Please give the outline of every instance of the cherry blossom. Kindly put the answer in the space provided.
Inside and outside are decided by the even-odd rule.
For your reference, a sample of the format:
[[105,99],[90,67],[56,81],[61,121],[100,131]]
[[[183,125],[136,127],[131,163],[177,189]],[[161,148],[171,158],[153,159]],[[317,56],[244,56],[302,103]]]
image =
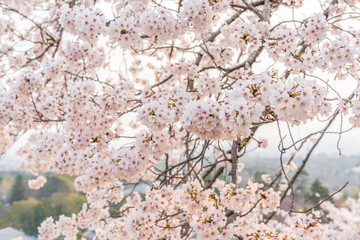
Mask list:
[[[350,239],[356,239],[358,201],[348,199],[346,207],[337,208],[326,201],[303,213],[294,207],[293,185],[309,160],[314,149],[340,115],[342,119],[338,134],[346,134],[343,125],[360,128],[359,65],[360,35],[358,29],[358,1],[321,1],[319,8],[307,9],[308,0],[259,1],[233,0],[196,0],[170,1],[131,0],[25,1],[5,0],[0,2],[0,85],[0,158],[21,139],[26,142],[16,153],[24,159],[20,167],[38,177],[28,182],[29,187],[37,189],[46,184],[45,173],[50,172],[73,175],[76,190],[83,192],[87,200],[78,214],[46,219],[39,227],[39,239],[77,239],[85,229],[95,232],[95,239],[271,239],[275,240],[304,239],[337,239],[344,234]],[[248,179],[242,170],[248,167],[240,161],[248,152],[273,145],[260,133],[265,126],[272,127],[280,137],[278,171],[261,175],[264,185]],[[293,137],[294,128],[314,121],[323,121],[327,123],[323,129],[311,129],[312,134]],[[295,163],[295,154],[306,150],[309,157]],[[284,198],[292,200],[290,209],[283,209]],[[325,223],[320,221],[327,218],[331,221]]]

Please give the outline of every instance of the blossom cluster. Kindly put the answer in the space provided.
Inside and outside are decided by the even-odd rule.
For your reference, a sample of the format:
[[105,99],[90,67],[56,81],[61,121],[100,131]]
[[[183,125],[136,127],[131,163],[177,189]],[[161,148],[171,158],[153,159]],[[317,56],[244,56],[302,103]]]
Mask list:
[[303,38],[304,41],[308,44],[314,44],[321,41],[326,37],[326,33],[328,32],[329,27],[324,15],[320,14],[311,17],[306,21],[306,25],[299,28],[299,36]]
[[356,200],[352,198],[348,198],[341,207],[335,207],[333,203],[328,202],[324,203],[321,207],[324,211],[328,212],[327,217],[331,220],[325,225],[328,230],[326,234],[326,238],[334,240],[339,240],[344,238],[352,240],[358,238],[359,234],[360,234],[358,226],[360,225],[359,210],[360,212],[360,203],[359,199]]
[[46,178],[42,176],[38,176],[37,178],[33,180],[29,180],[28,183],[29,188],[34,189],[39,189],[43,186],[44,186],[47,181],[47,179]]
[[104,16],[100,11],[96,10],[93,11],[88,9],[83,6],[75,6],[72,10],[68,5],[64,5],[61,9],[60,19],[59,21],[62,26],[74,34],[80,34],[86,39],[90,41],[94,41],[100,34],[104,33],[104,28],[106,20],[105,20]]
[[[156,182],[153,190],[148,189],[144,200],[142,202],[138,194],[128,198],[126,202],[120,209],[124,217],[120,218],[109,218],[104,209],[108,210],[107,201],[120,202],[120,197],[115,200],[106,193],[106,189],[114,189],[118,192],[118,187],[109,185],[96,191],[95,189],[86,195],[90,204],[90,208],[85,205],[82,211],[76,216],[74,215],[70,218],[62,216],[55,224],[51,218],[43,222],[40,228],[40,239],[49,239],[49,236],[56,237],[62,234],[68,238],[77,233],[77,228],[86,228],[93,224],[98,225],[101,218],[105,218],[108,224],[96,232],[96,239],[105,239],[111,236],[125,236],[129,239],[150,238],[178,238],[181,230],[176,226],[188,225],[194,229],[196,236],[202,239],[231,239],[235,235],[250,240],[261,236],[270,239],[317,239],[324,229],[319,227],[318,215],[307,215],[297,216],[291,219],[300,230],[294,234],[280,233],[273,228],[257,221],[254,217],[258,212],[269,213],[276,211],[278,207],[279,194],[271,189],[264,191],[260,190],[261,185],[249,181],[244,188],[238,188],[234,185],[228,184],[220,191],[220,196],[212,189],[202,191],[199,182],[189,182],[176,191],[170,186],[159,187]],[[233,210],[238,215],[231,224],[227,224],[226,209]],[[255,207],[256,213],[249,212],[248,210]],[[87,221],[83,217],[88,214]],[[258,201],[261,205],[256,205]]]
[[[244,166],[236,160],[248,151],[248,144],[256,148],[266,147],[267,141],[258,138],[256,130],[275,122],[289,123],[289,129],[324,116],[331,122],[338,114],[347,115],[353,127],[360,127],[359,68],[360,33],[357,29],[356,1],[333,1],[321,12],[302,12],[303,0],[263,1],[215,0],[152,1],[148,0],[100,1],[85,0],[71,1],[4,0],[0,5],[0,46],[0,158],[22,136],[30,140],[17,152],[25,159],[20,167],[39,177],[28,182],[29,187],[37,189],[46,184],[45,174],[50,171],[76,176],[75,189],[86,194],[87,202],[78,214],[57,219],[47,218],[39,228],[40,239],[54,239],[62,236],[66,239],[77,239],[85,228],[96,232],[96,239],[242,239],[246,240],[265,239],[282,240],[336,238],[336,234],[347,232],[346,219],[357,217],[344,208],[336,209],[331,205],[326,205],[333,223],[322,224],[318,213],[289,215],[279,207],[291,188],[285,174],[303,170],[292,161],[282,165],[282,169],[275,181],[270,173],[261,176],[265,185],[249,181],[242,185],[239,173]],[[356,83],[357,90],[349,97],[339,88],[331,86],[341,79],[344,84]],[[282,8],[301,13],[286,21],[278,17]],[[347,206],[356,214],[358,203],[349,201]],[[151,185],[143,197],[137,190],[144,185]],[[350,232],[346,237],[356,239],[356,233]],[[293,139],[295,151],[299,142]],[[324,226],[333,230],[326,234]],[[358,228],[354,219],[353,229]]]
[[266,22],[250,21],[252,20],[246,21],[241,21],[237,20],[235,24],[228,26],[221,31],[224,36],[224,40],[227,46],[239,49],[243,52],[251,52],[255,50],[262,45],[262,40],[264,36],[266,36],[269,31],[269,26]]

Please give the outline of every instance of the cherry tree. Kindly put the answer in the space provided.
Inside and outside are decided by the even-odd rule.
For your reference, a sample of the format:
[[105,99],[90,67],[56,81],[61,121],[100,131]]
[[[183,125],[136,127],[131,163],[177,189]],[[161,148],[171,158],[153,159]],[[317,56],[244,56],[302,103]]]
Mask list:
[[[345,226],[352,215],[357,216],[359,202],[350,202],[353,211],[335,208],[324,199],[317,206],[301,211],[294,208],[295,196],[293,186],[316,148],[338,116],[342,119],[338,136],[350,129],[343,129],[343,120],[349,121],[353,128],[360,127],[359,66],[360,34],[358,28],[360,12],[358,0],[330,0],[311,1],[314,8],[304,8],[305,0],[76,0],[0,0],[0,72],[1,80],[0,101],[0,154],[4,154],[24,134],[28,134],[28,143],[17,152],[25,159],[20,166],[38,177],[28,182],[31,188],[37,189],[46,184],[44,173],[49,171],[77,176],[74,184],[77,190],[86,194],[87,202],[80,212],[70,217],[62,216],[55,221],[50,217],[39,226],[40,239],[53,239],[62,235],[67,239],[78,239],[85,228],[96,232],[95,239],[272,239],[276,240],[305,239],[357,239],[359,222],[353,222],[351,228]],[[257,137],[259,132],[268,125],[273,125],[279,134],[279,172],[262,175],[264,184],[241,180],[241,172],[244,166],[241,160],[253,144],[257,148],[266,147],[266,140]],[[290,133],[293,128],[318,119],[326,123],[323,129],[314,130],[311,134],[297,138]],[[322,205],[330,213],[331,223],[321,224],[319,209]],[[303,150],[306,145],[307,153],[298,167],[294,161],[295,153]],[[340,81],[349,84],[348,92],[340,91],[332,85]],[[286,197],[291,199],[290,209],[278,209]],[[144,197],[135,189],[140,185],[149,185]],[[285,139],[285,130],[292,137]]]

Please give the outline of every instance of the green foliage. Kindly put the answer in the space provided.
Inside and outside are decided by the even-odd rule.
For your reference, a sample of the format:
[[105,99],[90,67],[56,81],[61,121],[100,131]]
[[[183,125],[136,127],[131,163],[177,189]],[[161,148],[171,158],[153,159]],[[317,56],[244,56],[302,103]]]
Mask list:
[[1,229],[4,228],[11,226],[11,223],[9,219],[7,218],[0,218],[0,227]]
[[13,227],[17,229],[22,229],[25,233],[30,234],[35,234],[37,233],[33,230],[37,230],[37,226],[35,226],[35,222],[34,209],[38,202],[34,199],[27,199],[29,200],[25,200],[14,202],[8,212],[9,217]]
[[306,196],[305,195],[306,200],[310,201],[311,203],[315,205],[319,203],[319,201],[323,199],[328,197],[330,195],[329,190],[327,187],[323,186],[321,182],[317,179],[311,184],[310,191]]
[[34,197],[38,198],[39,199],[45,198],[49,198],[55,193],[59,192],[63,193],[67,193],[67,194],[75,190],[70,179],[63,176],[50,176],[48,177],[47,178],[47,183],[42,188],[37,191],[33,192]]
[[71,216],[74,213],[76,213],[80,211],[82,207],[83,203],[87,202],[85,196],[79,194],[73,193],[67,195],[63,193],[56,193],[49,199],[53,209],[53,215],[52,215],[55,219],[59,217],[59,216],[63,214],[67,216]]
[[11,224],[14,228],[21,229],[27,234],[31,235],[35,235],[37,232],[37,228],[47,217],[52,216],[56,219],[61,215],[71,216],[72,214],[80,211],[84,202],[86,201],[86,198],[82,195],[75,193],[68,194],[62,193],[56,193],[50,198],[39,201],[35,199],[30,199],[21,201],[13,202],[13,203],[8,212]]
[[34,199],[25,200],[14,202],[8,212],[9,217],[14,228],[21,229],[27,234],[31,235],[35,235],[37,232],[37,228],[41,223],[43,221],[52,214],[52,210],[50,204],[46,201],[42,201],[38,202],[38,201]]
[[266,172],[264,171],[256,171],[255,175],[254,176],[254,180],[252,181],[256,182],[265,184],[264,183],[264,182],[261,176],[264,174],[266,174]]
[[52,215],[53,211],[49,202],[47,201],[42,201],[35,205],[35,207],[33,209],[34,215],[33,213],[34,219],[33,218],[34,225],[32,229],[32,235],[35,235],[37,232],[37,227],[48,217]]
[[1,198],[0,200],[0,229],[3,228],[5,228],[11,226],[11,223],[7,215],[6,208],[7,208],[5,204],[6,204]]
[[24,200],[28,198],[28,194],[26,186],[24,180],[23,176],[19,174],[16,178],[11,190],[11,194],[9,200],[10,203],[12,203],[15,201],[19,201]]
[[[10,199],[12,204],[10,207],[6,207],[5,202],[0,202],[0,228],[4,227],[11,226],[24,232],[29,235],[36,235],[38,231],[37,228],[47,217],[52,216],[56,219],[61,215],[71,216],[74,213],[79,212],[86,201],[86,196],[76,193],[72,182],[72,178],[68,176],[53,175],[47,177],[47,183],[39,190],[31,190],[25,185],[24,175],[17,175],[11,190]],[[10,175],[4,175],[6,178],[11,177],[13,183],[14,176]],[[9,192],[10,187],[7,191]]]
[[359,199],[360,188],[355,186],[349,186],[351,187],[347,187],[343,192],[343,194],[341,198],[344,200],[346,200],[348,198]]

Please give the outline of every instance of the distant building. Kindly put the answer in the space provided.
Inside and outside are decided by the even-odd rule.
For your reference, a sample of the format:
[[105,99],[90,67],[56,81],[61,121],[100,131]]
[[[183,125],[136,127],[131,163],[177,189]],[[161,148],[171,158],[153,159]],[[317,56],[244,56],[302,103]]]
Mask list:
[[0,240],[33,240],[36,238],[28,236],[24,233],[11,227],[6,227],[8,228],[0,229]]

